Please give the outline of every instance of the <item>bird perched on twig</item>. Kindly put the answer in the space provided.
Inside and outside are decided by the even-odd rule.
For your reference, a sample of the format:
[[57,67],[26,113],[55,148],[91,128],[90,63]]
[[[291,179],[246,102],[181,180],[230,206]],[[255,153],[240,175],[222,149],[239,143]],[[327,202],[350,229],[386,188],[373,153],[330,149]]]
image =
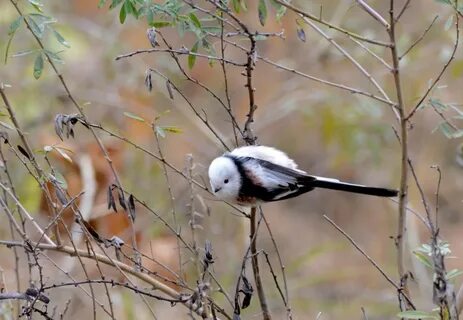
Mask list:
[[373,187],[343,182],[336,179],[308,175],[305,171],[298,169],[296,163],[283,152],[272,147],[260,146],[245,146],[226,153],[211,162],[208,172],[212,191],[217,198],[239,204],[243,206],[255,206],[265,202],[277,201],[292,198],[317,188],[322,188],[383,197],[396,197],[399,191],[392,189]]

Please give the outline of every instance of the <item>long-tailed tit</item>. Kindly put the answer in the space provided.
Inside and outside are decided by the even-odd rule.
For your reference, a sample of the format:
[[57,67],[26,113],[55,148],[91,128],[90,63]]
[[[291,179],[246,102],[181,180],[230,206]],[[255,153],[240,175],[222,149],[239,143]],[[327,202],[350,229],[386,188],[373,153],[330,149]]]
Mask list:
[[396,197],[399,191],[392,189],[373,187],[342,182],[336,179],[313,176],[297,168],[297,164],[284,153],[274,148],[263,146],[247,146],[238,148],[213,160],[209,167],[208,172],[213,193],[219,199],[236,203],[245,206],[255,206],[264,202],[277,201],[291,198],[310,191],[316,188],[323,188],[383,197]]

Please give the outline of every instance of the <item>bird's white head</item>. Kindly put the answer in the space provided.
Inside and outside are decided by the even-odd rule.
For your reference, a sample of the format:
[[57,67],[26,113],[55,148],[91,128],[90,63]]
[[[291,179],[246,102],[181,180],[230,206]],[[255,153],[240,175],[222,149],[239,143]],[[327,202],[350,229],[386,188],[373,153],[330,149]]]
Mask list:
[[234,202],[238,197],[241,186],[241,176],[236,165],[233,160],[227,157],[222,156],[217,158],[212,161],[209,167],[208,173],[210,180],[212,191],[217,198],[223,200]]

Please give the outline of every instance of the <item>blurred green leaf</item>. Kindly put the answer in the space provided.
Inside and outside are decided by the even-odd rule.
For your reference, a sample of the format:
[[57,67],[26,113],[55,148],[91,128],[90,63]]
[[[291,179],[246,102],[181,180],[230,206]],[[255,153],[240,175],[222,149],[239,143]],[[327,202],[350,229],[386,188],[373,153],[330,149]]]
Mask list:
[[172,22],[166,21],[154,21],[150,23],[149,24],[149,25],[156,28],[160,28],[167,27],[172,25]]
[[31,16],[27,16],[26,19],[27,23],[29,24],[30,28],[34,35],[40,39],[42,38],[44,31],[44,27],[43,23],[42,25],[37,24],[37,23]]
[[199,19],[197,17],[192,11],[189,15],[190,19],[195,26],[200,29],[201,29],[201,23]]
[[60,185],[64,190],[67,190],[68,186],[68,185],[64,176],[59,172],[55,169],[54,171],[54,175],[51,175]]
[[123,2],[123,0],[112,0],[111,3],[110,7],[108,8],[112,9],[116,8],[119,4]]
[[279,6],[281,7],[277,10],[276,14],[276,18],[277,22],[280,22],[282,17],[286,14],[287,10],[288,9],[284,6]]
[[135,120],[142,122],[145,122],[145,119],[130,112],[123,112],[124,116],[128,117]]
[[127,14],[126,10],[126,6],[124,5],[122,5],[119,13],[119,20],[122,25],[125,22]]
[[[190,54],[188,57],[188,66],[191,70],[193,68],[196,60],[196,55],[194,54]],[[199,44],[199,41],[197,41],[193,46],[190,51],[193,53],[197,53]]]
[[444,26],[444,30],[447,31],[452,27],[454,19],[454,15],[452,15],[454,14],[450,15],[448,19],[447,19],[445,24]]
[[58,56],[58,54],[48,50],[44,50],[45,54],[46,53],[48,57],[49,58],[55,62],[59,63],[63,63],[65,62],[61,59],[62,58]]
[[20,26],[23,19],[23,16],[20,16],[12,22],[9,27],[8,34],[10,36],[14,34]]
[[434,319],[438,320],[439,318],[435,315],[429,312],[413,310],[408,310],[406,311],[398,312],[397,317],[401,318],[416,319]]
[[55,37],[59,43],[60,43],[64,46],[68,48],[70,48],[70,45],[60,33],[54,29],[52,29],[55,36]]
[[126,13],[133,16],[137,19],[138,19],[138,11],[135,6],[131,0],[126,0],[124,4],[124,5],[126,8]]
[[241,4],[240,6],[240,0],[232,0],[232,4],[233,10],[237,13],[241,12],[240,11]]
[[421,252],[417,251],[413,251],[413,253],[415,256],[422,264],[431,269],[433,269],[433,265],[429,257],[425,254]]
[[440,123],[437,128],[433,130],[433,132],[437,129],[443,133],[447,138],[452,139],[463,137],[463,130],[457,130],[451,126],[448,122],[444,121]]
[[97,7],[100,8],[101,8],[105,5],[107,0],[99,0]]
[[451,2],[451,1],[452,0],[434,0],[437,2],[449,5],[453,4]]
[[44,62],[42,53],[40,52],[37,56],[35,60],[34,65],[33,74],[35,79],[39,79],[42,74],[43,69],[44,65]]
[[5,64],[7,63],[9,52],[10,47],[14,36],[17,30],[20,26],[23,19],[23,17],[21,16],[16,19],[10,24],[8,33],[9,37],[6,47],[5,52],[5,56],[4,60]]
[[44,5],[39,1],[37,0],[28,0],[29,3],[35,6],[36,6],[40,7]]
[[164,132],[175,133],[173,134],[178,134],[183,132],[181,128],[174,126],[164,126],[160,127]]
[[265,0],[259,0],[258,7],[258,13],[259,21],[262,26],[264,26],[268,15],[267,6]]
[[446,274],[447,281],[448,280],[450,280],[459,276],[463,274],[463,270],[455,269],[453,269],[449,271]]
[[18,52],[12,55],[12,57],[17,57],[24,56],[37,51],[37,49],[30,49],[28,50],[18,51]]
[[446,110],[448,106],[440,101],[439,99],[431,98],[430,97],[429,102],[431,105],[431,106],[436,108],[440,111]]

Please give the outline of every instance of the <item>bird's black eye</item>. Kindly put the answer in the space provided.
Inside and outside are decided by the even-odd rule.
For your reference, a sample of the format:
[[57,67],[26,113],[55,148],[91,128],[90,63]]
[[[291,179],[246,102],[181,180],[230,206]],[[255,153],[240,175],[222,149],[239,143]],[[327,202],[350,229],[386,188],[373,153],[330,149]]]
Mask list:
[[229,181],[229,179],[225,179],[224,182],[226,185]]

